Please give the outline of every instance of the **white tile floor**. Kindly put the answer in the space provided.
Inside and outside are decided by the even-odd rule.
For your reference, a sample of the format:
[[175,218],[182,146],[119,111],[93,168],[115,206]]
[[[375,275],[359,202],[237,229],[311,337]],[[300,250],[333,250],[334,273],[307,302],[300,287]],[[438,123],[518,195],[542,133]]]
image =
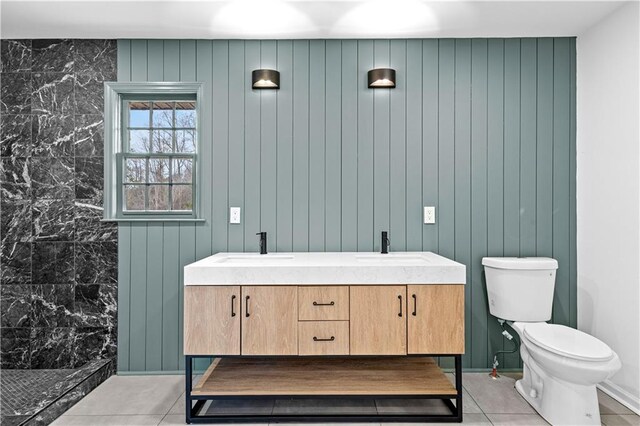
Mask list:
[[[57,426],[68,425],[96,426],[173,425],[185,425],[184,380],[182,376],[112,376],[52,424]],[[513,388],[515,377],[502,376],[500,380],[492,380],[484,373],[464,373],[463,378],[464,394],[463,398],[464,424],[473,425],[547,425]],[[599,392],[601,419],[606,426],[623,425],[640,425],[640,417],[605,394]],[[378,402],[375,407],[368,403],[358,404],[354,407],[340,407],[340,409],[357,409],[367,413],[375,409],[379,412],[401,413],[416,410],[409,400]],[[309,407],[278,400],[260,408],[267,411],[289,412],[293,410],[304,410]],[[215,407],[216,410],[242,410],[244,404],[231,402]],[[382,425],[375,423],[366,423],[367,426]],[[412,425],[405,423],[394,423],[394,425]],[[357,422],[346,425],[359,426]],[[384,426],[392,425],[384,422]]]

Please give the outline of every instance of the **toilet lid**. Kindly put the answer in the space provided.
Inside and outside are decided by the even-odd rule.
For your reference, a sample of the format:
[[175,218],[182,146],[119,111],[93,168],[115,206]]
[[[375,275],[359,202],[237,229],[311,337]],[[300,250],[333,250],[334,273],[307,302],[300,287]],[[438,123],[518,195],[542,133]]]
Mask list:
[[525,336],[533,343],[552,352],[564,355],[571,358],[592,361],[605,361],[613,358],[613,351],[605,343],[590,335],[575,329],[561,325],[543,323],[527,324],[524,332]]

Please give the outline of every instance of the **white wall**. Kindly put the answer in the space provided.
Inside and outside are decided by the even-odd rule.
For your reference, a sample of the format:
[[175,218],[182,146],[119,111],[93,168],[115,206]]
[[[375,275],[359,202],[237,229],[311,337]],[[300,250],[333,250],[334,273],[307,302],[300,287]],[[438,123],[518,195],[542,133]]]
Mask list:
[[578,288],[577,299],[578,328],[606,342],[619,356],[622,362],[622,369],[608,381],[602,384],[601,388],[640,414],[640,161],[639,104],[640,4],[635,2],[623,6],[577,37],[577,258]]

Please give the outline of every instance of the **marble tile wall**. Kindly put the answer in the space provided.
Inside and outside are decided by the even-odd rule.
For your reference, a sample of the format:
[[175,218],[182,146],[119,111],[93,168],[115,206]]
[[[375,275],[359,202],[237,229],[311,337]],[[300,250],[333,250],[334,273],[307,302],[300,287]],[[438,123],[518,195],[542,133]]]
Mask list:
[[1,329],[0,364],[1,368],[75,368],[92,359],[114,357],[116,349],[117,227],[112,223],[102,223],[103,153],[103,81],[116,81],[116,42],[112,40],[40,40],[1,40],[0,121],[0,324]]

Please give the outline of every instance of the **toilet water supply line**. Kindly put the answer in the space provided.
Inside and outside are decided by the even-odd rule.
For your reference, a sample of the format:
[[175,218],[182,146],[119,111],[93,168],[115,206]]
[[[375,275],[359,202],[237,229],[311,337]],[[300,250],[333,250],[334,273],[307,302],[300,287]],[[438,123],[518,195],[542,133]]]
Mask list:
[[502,319],[497,319],[502,329],[502,335],[514,343],[514,348],[511,350],[500,350],[495,352],[493,360],[492,370],[490,376],[495,379],[499,377],[497,373],[497,368],[499,364],[497,357],[500,354],[510,354],[518,351],[519,347],[519,343],[505,328],[505,323],[506,321]]

